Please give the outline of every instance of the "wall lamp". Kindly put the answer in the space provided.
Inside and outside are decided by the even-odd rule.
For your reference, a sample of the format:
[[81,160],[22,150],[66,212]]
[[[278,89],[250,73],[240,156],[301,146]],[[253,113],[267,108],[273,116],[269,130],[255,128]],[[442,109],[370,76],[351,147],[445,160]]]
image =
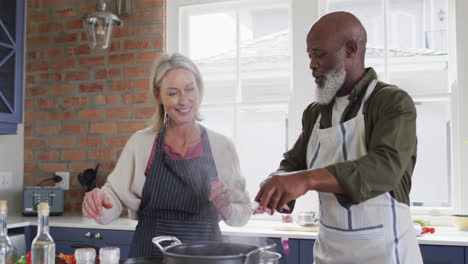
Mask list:
[[[123,26],[123,22],[118,15],[113,14],[112,12],[106,11],[107,7],[107,4],[105,0],[99,0],[96,6],[96,12],[93,12],[85,14],[82,19],[87,35],[89,46],[94,50],[108,50],[110,47],[112,33],[114,25]],[[119,15],[124,16],[128,16],[130,13],[131,4],[131,0],[116,0],[116,8]]]

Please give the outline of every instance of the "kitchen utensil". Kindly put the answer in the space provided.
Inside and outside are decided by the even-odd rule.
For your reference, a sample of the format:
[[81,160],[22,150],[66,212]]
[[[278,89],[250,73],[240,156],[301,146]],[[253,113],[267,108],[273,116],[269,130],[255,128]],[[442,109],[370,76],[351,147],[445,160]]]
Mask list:
[[269,251],[264,251],[260,253],[260,260],[259,264],[279,264],[280,262],[281,254],[275,252]]
[[[152,242],[163,252],[165,264],[248,264],[259,263],[261,251],[274,246],[275,245],[271,245],[261,248],[254,246],[244,244],[217,242],[182,244],[177,238],[169,236],[161,236],[153,238]],[[164,247],[160,244],[163,242],[172,242],[171,245]]]
[[96,169],[89,168],[84,171],[77,176],[78,178],[79,183],[80,183],[86,192],[90,191],[96,187],[96,178],[98,173],[99,165],[98,163],[95,168]]
[[259,263],[260,258],[260,254],[264,252],[264,251],[273,247],[277,245],[275,244],[272,244],[265,246],[254,249],[247,253],[246,258],[244,262],[246,264],[254,264]]
[[317,215],[316,212],[300,212],[297,217],[297,224],[301,226],[317,226],[318,222],[318,218],[315,216]]
[[458,228],[463,231],[468,231],[468,214],[459,214],[457,215],[453,215],[452,217],[453,221]]

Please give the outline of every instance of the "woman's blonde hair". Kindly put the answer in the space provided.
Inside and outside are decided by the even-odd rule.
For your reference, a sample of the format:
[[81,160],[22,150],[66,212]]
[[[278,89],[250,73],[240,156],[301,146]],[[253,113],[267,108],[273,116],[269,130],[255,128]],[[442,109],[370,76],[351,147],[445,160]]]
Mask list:
[[[200,105],[203,95],[204,87],[202,78],[200,73],[196,65],[187,57],[178,53],[174,53],[172,54],[164,54],[157,58],[154,63],[151,69],[150,82],[150,90],[151,94],[156,94],[160,97],[161,87],[161,83],[167,72],[174,69],[185,69],[189,71],[194,75],[196,83],[198,87],[199,93],[199,103]],[[153,131],[160,132],[165,122],[166,114],[164,110],[164,106],[160,104],[155,100],[155,113],[153,117],[151,126]],[[195,118],[198,121],[202,120],[199,112],[197,112]]]

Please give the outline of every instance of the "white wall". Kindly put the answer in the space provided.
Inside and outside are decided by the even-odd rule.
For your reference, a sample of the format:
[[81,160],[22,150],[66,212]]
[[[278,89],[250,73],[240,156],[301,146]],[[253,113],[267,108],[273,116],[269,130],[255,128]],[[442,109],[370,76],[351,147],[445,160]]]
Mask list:
[[24,128],[22,124],[18,125],[17,135],[0,135],[0,172],[12,172],[11,188],[0,187],[0,200],[7,200],[8,202],[9,214],[19,214],[22,210],[22,200],[23,178],[24,161],[23,157],[24,147],[24,139],[23,132]]

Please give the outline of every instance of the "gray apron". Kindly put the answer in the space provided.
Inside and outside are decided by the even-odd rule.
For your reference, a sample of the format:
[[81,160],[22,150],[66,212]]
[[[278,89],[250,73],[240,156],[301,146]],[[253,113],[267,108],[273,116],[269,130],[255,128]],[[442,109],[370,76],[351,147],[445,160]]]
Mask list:
[[142,197],[138,213],[139,219],[130,251],[130,257],[153,256],[159,256],[163,253],[151,243],[152,238],[158,236],[175,236],[183,243],[196,243],[221,240],[221,234],[218,222],[218,213],[216,208],[209,200],[211,181],[218,181],[218,176],[205,128],[200,125],[204,155],[190,159],[178,160],[171,160],[163,149],[166,127],[161,131],[157,139],[156,153],[150,170],[143,188]]
[[[410,209],[406,204],[397,202],[388,192],[358,204],[354,204],[346,208],[339,204],[334,194],[319,191],[320,226],[318,236],[314,246],[314,260],[316,264],[344,264],[348,263],[385,264],[393,263],[402,264],[421,264],[422,260],[410,214]],[[367,153],[365,141],[364,104],[374,89],[377,81],[373,80],[368,86],[359,111],[356,117],[338,125],[323,129],[319,129],[320,115],[314,126],[307,150],[307,163],[310,169],[322,168],[334,163],[350,160],[355,160]]]

